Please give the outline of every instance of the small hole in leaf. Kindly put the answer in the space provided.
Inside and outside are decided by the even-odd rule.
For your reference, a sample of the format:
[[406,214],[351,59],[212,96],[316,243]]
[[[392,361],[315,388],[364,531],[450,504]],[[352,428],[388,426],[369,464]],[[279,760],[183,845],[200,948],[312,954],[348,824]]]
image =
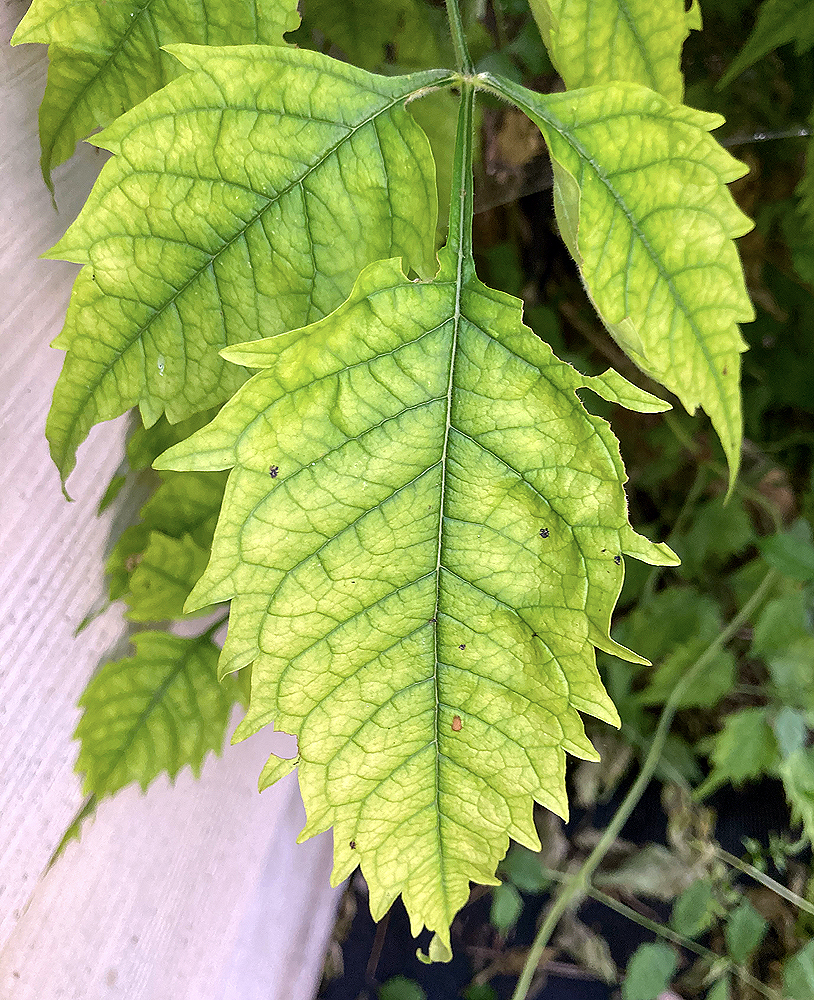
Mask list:
[[539,533],[541,538],[548,538],[550,534],[549,529],[547,528],[541,528]]
[[269,471],[271,478],[277,478],[279,470],[279,467],[275,465],[271,465]]
[[350,840],[349,845],[350,849],[355,850],[356,848],[356,844],[355,840]]
[[622,564],[621,563],[621,556],[617,555],[615,556],[614,557],[614,562],[618,565]]
[[465,650],[466,648],[466,644],[460,644],[459,647],[460,650]]

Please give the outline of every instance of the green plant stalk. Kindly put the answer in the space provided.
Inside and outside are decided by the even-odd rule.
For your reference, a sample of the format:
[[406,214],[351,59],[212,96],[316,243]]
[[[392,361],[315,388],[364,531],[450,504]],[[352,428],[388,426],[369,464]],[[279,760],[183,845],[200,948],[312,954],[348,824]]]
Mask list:
[[716,844],[714,850],[717,857],[737,870],[773,891],[799,909],[814,916],[814,904],[805,899],[753,866],[731,854]]
[[675,687],[663,708],[649,751],[636,780],[590,855],[555,900],[533,942],[511,1000],[526,1000],[532,980],[544,951],[552,936],[560,919],[578,895],[586,890],[591,877],[619,835],[624,825],[651,781],[682,697],[688,686],[698,674],[749,619],[754,610],[758,607],[777,576],[776,570],[770,570],[741,610],[719,634],[689,669]]
[[447,13],[458,70],[465,76],[471,76],[474,72],[474,66],[469,53],[458,0],[446,0]]

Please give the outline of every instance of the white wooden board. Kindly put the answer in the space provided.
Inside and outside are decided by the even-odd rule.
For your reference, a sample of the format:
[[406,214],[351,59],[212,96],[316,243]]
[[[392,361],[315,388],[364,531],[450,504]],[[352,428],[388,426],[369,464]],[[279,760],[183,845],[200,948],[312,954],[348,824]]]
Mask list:
[[261,796],[256,792],[257,774],[278,734],[262,735],[207,762],[200,783],[184,771],[174,788],[159,779],[145,796],[130,788],[102,805],[95,820],[43,878],[43,869],[83,798],[73,767],[78,750],[71,737],[79,716],[75,704],[98,661],[123,634],[120,610],[113,608],[74,640],[73,631],[102,593],[104,555],[114,513],[97,520],[94,507],[121,458],[124,428],[121,420],[96,429],[70,482],[73,504],[64,501],[44,438],[45,418],[63,354],[47,347],[60,328],[76,268],[35,258],[57,240],[81,206],[102,160],[88,145],[55,175],[60,214],[55,213],[39,174],[36,112],[44,87],[46,65],[43,46],[8,47],[8,40],[28,3],[9,0],[0,9],[0,500],[0,996],[5,1000],[126,997],[130,1000],[254,1000],[308,1000],[314,993],[338,894],[328,888],[331,844],[324,836],[299,847],[294,842],[303,814],[295,781],[289,780]]

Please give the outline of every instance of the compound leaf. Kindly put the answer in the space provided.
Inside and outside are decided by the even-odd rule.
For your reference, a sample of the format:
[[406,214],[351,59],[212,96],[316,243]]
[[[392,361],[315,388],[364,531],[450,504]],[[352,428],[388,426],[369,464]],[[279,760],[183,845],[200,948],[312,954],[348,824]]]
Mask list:
[[645,85],[678,105],[683,100],[684,84],[681,69],[681,49],[689,31],[701,28],[701,16],[697,0],[686,11],[684,0],[665,0],[658,4],[643,0],[530,0],[530,5],[553,63],[569,90],[614,81],[625,81]]
[[609,621],[623,577],[622,554],[630,549],[654,563],[675,561],[668,549],[635,535],[628,522],[618,446],[606,423],[585,410],[574,390],[592,383],[560,360],[522,324],[520,301],[482,286],[467,263],[445,249],[435,281],[412,283],[395,260],[375,263],[362,272],[348,301],[310,328],[229,349],[227,358],[260,369],[209,425],[159,458],[157,467],[195,470],[232,468],[208,568],[189,600],[192,607],[232,598],[229,634],[220,663],[222,674],[252,664],[251,707],[236,736],[247,737],[271,721],[300,739],[295,761],[271,760],[263,784],[296,766],[309,818],[303,837],[334,827],[336,883],[361,864],[370,888],[371,913],[377,920],[402,892],[416,934],[423,924],[437,932],[436,954],[448,954],[450,919],[468,898],[470,880],[491,884],[510,837],[534,850],[539,846],[532,818],[533,799],[565,815],[564,752],[595,760],[577,710],[617,723],[617,714],[597,675],[594,646],[638,660],[609,637]]
[[85,710],[74,735],[82,742],[76,768],[85,775],[84,792],[98,799],[112,794],[131,782],[138,782],[144,790],[163,771],[173,779],[187,763],[197,776],[207,752],[221,750],[232,704],[240,698],[240,687],[231,679],[225,686],[217,678],[218,649],[208,633],[192,640],[167,633],[147,631],[135,634],[131,639],[137,651],[133,657],[106,663],[86,688],[78,704]]
[[217,356],[220,348],[303,325],[328,313],[345,298],[361,268],[374,259],[400,253],[419,274],[431,267],[437,205],[433,163],[427,140],[403,106],[407,98],[449,76],[444,70],[389,78],[375,76],[312,52],[260,46],[226,48],[174,46],[172,51],[191,71],[110,125],[94,142],[116,154],[103,170],[82,212],[50,255],[86,265],[77,278],[63,331],[54,344],[68,351],[47,426],[52,455],[64,479],[74,466],[76,448],[94,423],[114,417],[137,403],[148,427],[164,412],[173,423],[223,401],[245,380],[246,373]]
[[205,4],[191,4],[183,0],[35,0],[15,32],[12,44],[34,42],[50,44],[48,82],[40,110],[41,166],[46,183],[51,187],[51,170],[71,156],[78,141],[89,135],[96,127],[108,124],[179,75],[184,68],[161,48],[176,42],[218,46],[257,43],[283,45],[283,33],[295,29],[299,23],[295,0],[210,0]]
[[739,387],[740,353],[746,348],[737,324],[754,318],[733,238],[747,233],[752,224],[737,207],[725,185],[747,171],[707,134],[722,123],[721,117],[674,104],[635,84],[615,83],[562,94],[540,95],[504,79],[487,78],[487,86],[518,105],[542,130],[554,163],[556,212],[561,234],[578,264],[592,300],[611,335],[641,369],[675,393],[691,413],[701,404],[713,421],[734,476],[738,468],[742,430]]
[[720,81],[719,86],[724,87],[750,66],[781,45],[794,41],[797,53],[801,54],[814,46],[814,0],[765,0],[759,11],[755,28],[744,46]]

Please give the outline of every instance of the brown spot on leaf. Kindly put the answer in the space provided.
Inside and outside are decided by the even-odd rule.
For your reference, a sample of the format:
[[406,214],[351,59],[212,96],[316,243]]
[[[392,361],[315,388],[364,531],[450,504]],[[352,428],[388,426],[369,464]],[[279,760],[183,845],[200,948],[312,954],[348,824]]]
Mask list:
[[460,715],[455,715],[453,718],[451,727],[453,731],[458,732],[462,729],[462,721]]

